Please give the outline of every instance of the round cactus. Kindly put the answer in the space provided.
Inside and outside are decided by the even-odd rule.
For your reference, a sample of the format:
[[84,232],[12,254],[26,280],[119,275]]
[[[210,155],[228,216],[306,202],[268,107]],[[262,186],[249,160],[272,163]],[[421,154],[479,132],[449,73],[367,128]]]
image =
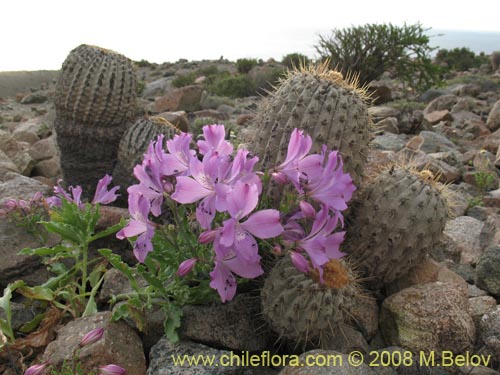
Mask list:
[[181,131],[162,117],[155,116],[147,119],[140,119],[127,129],[121,138],[118,149],[117,162],[113,175],[115,183],[122,187],[122,193],[129,186],[137,182],[133,175],[133,170],[136,165],[141,163],[151,141],[156,139],[158,135],[163,134],[167,140],[173,137]]
[[382,172],[362,190],[353,203],[354,210],[350,218],[351,222],[347,230],[343,251],[348,253],[350,261],[367,280],[367,286],[371,289],[376,289],[407,274],[410,269],[419,263],[438,241],[445,226],[449,211],[446,187],[436,182],[432,173],[426,170],[419,172],[409,167],[393,166]]
[[103,175],[112,171],[116,156],[119,141],[128,124],[133,120],[136,96],[136,75],[132,62],[127,58],[115,52],[89,45],[81,45],[70,52],[64,63],[56,86],[55,99],[56,116],[55,125],[57,140],[61,153],[61,165],[65,180],[69,183],[82,185],[86,194],[92,193],[96,183]]
[[330,341],[332,337],[338,334],[337,328],[352,322],[353,318],[352,311],[361,296],[355,276],[343,260],[332,260],[324,266],[324,283],[321,284],[316,274],[305,274],[298,271],[287,256],[274,266],[261,291],[262,313],[271,328],[283,338],[301,345],[311,344],[320,348],[322,343]]
[[264,168],[274,167],[284,161],[290,136],[294,128],[304,129],[314,140],[313,151],[318,151],[324,143],[331,149],[339,150],[344,160],[346,171],[350,173],[356,185],[360,183],[364,167],[368,154],[368,145],[371,138],[370,130],[371,126],[371,120],[368,114],[367,105],[368,97],[363,89],[357,87],[355,79],[350,78],[346,79],[338,72],[329,70],[326,64],[314,67],[312,66],[291,71],[274,92],[262,104],[256,119],[256,130],[252,144],[253,149],[260,158]]

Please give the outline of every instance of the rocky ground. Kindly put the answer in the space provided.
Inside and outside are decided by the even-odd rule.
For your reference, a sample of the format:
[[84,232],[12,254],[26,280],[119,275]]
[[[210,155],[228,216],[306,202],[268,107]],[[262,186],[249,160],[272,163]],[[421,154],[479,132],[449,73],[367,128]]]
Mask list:
[[[429,169],[454,192],[453,218],[448,221],[442,240],[425,261],[404,278],[388,287],[383,301],[365,318],[364,327],[370,327],[355,343],[334,348],[346,354],[355,349],[374,355],[381,352],[446,350],[492,356],[489,366],[459,366],[453,369],[417,365],[385,367],[299,368],[282,370],[283,374],[442,374],[453,372],[467,374],[500,374],[500,191],[500,72],[476,70],[451,74],[445,86],[417,95],[407,93],[398,81],[385,78],[377,82],[379,100],[370,109],[376,131],[370,155],[372,166],[396,160],[401,155],[411,156],[416,163]],[[229,304],[185,308],[180,345],[173,346],[162,335],[162,316],[158,313],[149,314],[147,330],[139,335],[135,329],[124,323],[108,323],[109,334],[100,346],[89,348],[89,356],[105,357],[117,363],[128,364],[128,374],[277,374],[281,368],[190,367],[173,367],[171,354],[212,354],[219,357],[231,350],[259,353],[266,350],[276,350],[273,338],[259,319],[259,307],[254,298],[248,298],[243,294]],[[40,75],[28,76],[28,83],[0,74],[0,202],[11,197],[29,199],[38,190],[47,195],[61,174],[53,124],[54,72],[49,72],[39,81]],[[260,100],[258,96],[239,99],[232,99],[208,95],[202,88],[203,76],[197,79],[197,84],[175,89],[172,84],[174,77],[215,64],[220,69],[235,70],[234,64],[222,61],[182,62],[139,67],[138,76],[143,85],[136,115],[159,114],[183,129],[196,129],[207,123],[223,123],[242,134],[252,132],[252,120]],[[38,246],[30,236],[3,219],[0,228],[0,286],[4,287],[11,281],[22,278],[32,285],[42,282],[47,276],[38,260],[31,257],[14,255],[20,248]],[[78,320],[58,329],[57,339],[48,346],[43,357],[62,362],[74,337],[79,337],[109,317],[109,312],[102,312],[94,316]],[[32,317],[19,300],[13,305],[15,326],[19,327]],[[121,286],[119,274],[109,272],[101,298],[106,299],[105,292]]]

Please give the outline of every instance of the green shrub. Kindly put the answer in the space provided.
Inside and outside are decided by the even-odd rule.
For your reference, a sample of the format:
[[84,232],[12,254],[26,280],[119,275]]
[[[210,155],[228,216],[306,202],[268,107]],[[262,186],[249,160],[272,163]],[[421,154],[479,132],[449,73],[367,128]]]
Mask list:
[[153,64],[146,60],[142,59],[140,61],[136,61],[135,64],[139,67],[152,67],[153,65]]
[[246,75],[223,75],[218,77],[208,88],[209,92],[221,96],[225,96],[233,98],[238,98],[250,96],[255,95],[256,91],[255,83]]
[[451,50],[444,49],[440,49],[437,53],[435,58],[435,62],[441,64],[446,64],[447,68],[458,71],[465,71],[471,68],[479,67],[483,64],[488,62],[484,54],[485,53],[476,56],[474,52],[464,46],[463,48],[455,48]]
[[255,59],[241,58],[243,59],[238,59],[236,62],[236,67],[239,73],[241,74],[245,74],[249,72],[252,68],[258,64],[257,60]]
[[200,76],[205,76],[207,77],[217,75],[220,73],[217,66],[215,65],[211,65],[198,69],[198,71],[197,71]]
[[281,67],[265,65],[252,70],[249,74],[250,79],[254,82],[256,92],[263,95],[272,90],[278,83],[280,78],[286,74],[286,70]]
[[315,48],[323,60],[328,59],[331,67],[339,69],[344,75],[351,73],[359,74],[360,84],[366,84],[381,77],[385,71],[393,71],[404,84],[416,90],[424,90],[439,83],[439,67],[431,62],[430,54],[435,48],[429,47],[429,37],[424,33],[429,29],[424,29],[421,24],[407,25],[400,27],[389,24],[365,24],[367,25],[340,29],[334,29],[330,37],[321,36],[318,44]]
[[302,66],[306,66],[310,64],[311,60],[306,56],[302,54],[298,53],[290,53],[283,57],[282,62],[282,64],[286,66],[289,69],[297,68]]
[[193,85],[197,76],[198,75],[194,72],[190,72],[192,73],[178,75],[173,79],[172,84],[174,87],[179,88],[184,86]]
[[500,51],[494,51],[491,56],[491,60],[492,70],[495,71],[499,69],[500,67]]

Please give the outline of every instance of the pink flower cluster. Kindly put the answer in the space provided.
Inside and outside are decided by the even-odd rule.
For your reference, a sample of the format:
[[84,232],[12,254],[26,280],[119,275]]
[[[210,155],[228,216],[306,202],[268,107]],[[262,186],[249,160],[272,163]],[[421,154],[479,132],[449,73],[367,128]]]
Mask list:
[[[304,272],[309,270],[309,263],[304,255],[310,259],[312,266],[320,271],[323,265],[330,259],[342,256],[339,246],[343,239],[344,232],[335,232],[338,222],[342,222],[340,211],[344,210],[355,188],[349,175],[344,173],[341,159],[337,152],[328,152],[324,146],[322,153],[309,155],[312,144],[311,138],[296,129],[292,135],[285,162],[274,170],[273,177],[279,182],[290,182],[296,187],[300,200],[300,209],[283,224],[280,211],[273,209],[256,210],[263,188],[259,173],[253,170],[259,158],[251,156],[247,150],[240,149],[235,152],[232,145],[225,140],[225,130],[223,125],[208,125],[203,128],[204,139],[197,142],[198,153],[190,149],[192,139],[190,134],[182,133],[166,142],[166,152],[163,148],[164,139],[161,134],[155,142],[151,142],[142,163],[134,168],[134,174],[140,183],[129,188],[129,209],[132,219],[116,236],[121,239],[135,237],[134,253],[139,262],[144,262],[147,254],[153,250],[152,240],[155,225],[150,219],[150,215],[159,217],[164,199],[171,199],[180,204],[196,204],[196,220],[203,231],[199,237],[199,243],[213,245],[215,267],[210,274],[211,280],[210,286],[217,290],[223,302],[231,300],[236,292],[236,275],[245,278],[256,278],[264,272],[261,266],[257,239],[268,239],[281,237],[282,244],[291,250],[292,259],[298,268]],[[180,265],[178,275],[185,275],[194,267],[197,259],[188,259]],[[305,233],[303,226],[308,219],[313,222],[309,232]],[[310,199],[320,205],[319,212],[306,200]]]

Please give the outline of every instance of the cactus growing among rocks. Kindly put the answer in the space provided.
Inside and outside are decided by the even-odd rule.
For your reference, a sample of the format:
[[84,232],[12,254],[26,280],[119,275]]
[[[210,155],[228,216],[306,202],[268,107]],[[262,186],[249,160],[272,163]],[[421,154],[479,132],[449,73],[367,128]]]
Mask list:
[[354,210],[350,218],[351,224],[348,228],[343,250],[349,254],[350,261],[365,278],[370,289],[377,289],[407,274],[410,269],[419,263],[437,242],[445,226],[449,211],[448,200],[449,194],[445,186],[436,182],[432,173],[426,170],[419,172],[408,166],[391,166],[382,172],[363,189],[353,203]]
[[353,323],[353,310],[363,297],[354,274],[343,260],[334,259],[325,265],[323,277],[325,282],[321,284],[318,275],[313,272],[306,274],[299,272],[292,263],[288,257],[281,260],[274,266],[261,291],[262,313],[271,328],[283,338],[304,346],[311,344],[317,347],[330,343],[335,336],[341,334],[342,327]]
[[155,116],[145,119],[139,119],[131,126],[126,130],[121,139],[118,148],[117,163],[113,173],[115,183],[121,186],[123,191],[129,186],[137,182],[133,175],[133,170],[136,165],[141,163],[151,141],[156,139],[158,135],[163,134],[167,140],[172,138],[181,131],[171,123],[159,116]]
[[112,170],[116,158],[118,143],[127,126],[133,120],[136,96],[136,75],[131,60],[118,53],[95,46],[81,45],[70,52],[64,63],[56,86],[55,99],[56,116],[55,123],[58,144],[61,152],[61,165],[65,179],[68,183],[82,185],[84,192],[90,190],[101,177]]
[[318,151],[322,144],[326,144],[330,149],[339,150],[344,160],[346,171],[350,173],[356,186],[360,183],[368,152],[368,144],[371,138],[370,131],[371,120],[368,114],[366,103],[369,99],[363,88],[358,88],[356,79],[352,77],[345,78],[338,72],[329,70],[326,64],[318,66],[303,67],[289,72],[287,76],[278,87],[262,105],[256,119],[257,128],[254,136],[252,148],[259,157],[264,168],[271,167],[278,164],[284,160],[290,135],[294,128],[304,129],[313,139],[315,143],[313,151]]

